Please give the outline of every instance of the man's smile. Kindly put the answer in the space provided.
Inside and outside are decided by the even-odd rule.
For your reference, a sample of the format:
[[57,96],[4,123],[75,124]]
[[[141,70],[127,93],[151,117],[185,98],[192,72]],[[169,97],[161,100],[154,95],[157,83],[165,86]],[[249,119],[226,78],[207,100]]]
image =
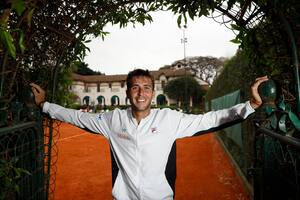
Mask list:
[[140,102],[144,102],[147,101],[143,98],[138,98],[137,101]]

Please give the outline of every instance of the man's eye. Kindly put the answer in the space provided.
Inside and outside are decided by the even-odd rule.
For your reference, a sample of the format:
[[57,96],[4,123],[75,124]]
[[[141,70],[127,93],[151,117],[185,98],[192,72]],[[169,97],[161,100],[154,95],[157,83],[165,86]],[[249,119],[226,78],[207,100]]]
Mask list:
[[137,86],[133,86],[132,88],[131,86],[131,90],[137,90],[139,88]]

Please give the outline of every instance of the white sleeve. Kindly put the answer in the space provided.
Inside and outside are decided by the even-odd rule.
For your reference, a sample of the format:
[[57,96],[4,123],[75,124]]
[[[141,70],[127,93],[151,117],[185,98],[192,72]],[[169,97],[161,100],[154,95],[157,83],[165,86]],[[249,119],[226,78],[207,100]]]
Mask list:
[[110,127],[109,124],[110,120],[112,116],[112,112],[102,113],[101,114],[97,113],[93,113],[83,112],[79,110],[77,110],[65,108],[59,105],[47,102],[45,102],[43,106],[43,112],[49,114],[51,118],[55,119],[72,124],[81,128],[85,128],[95,133],[103,134],[106,137],[108,137]]
[[179,138],[188,137],[193,135],[201,131],[206,131],[211,129],[216,128],[227,123],[232,122],[239,119],[245,119],[252,113],[256,111],[251,107],[249,100],[248,102],[244,103],[238,104],[230,108],[220,110],[216,111],[211,111],[206,113],[202,115],[192,115],[182,114],[176,131],[176,137]]

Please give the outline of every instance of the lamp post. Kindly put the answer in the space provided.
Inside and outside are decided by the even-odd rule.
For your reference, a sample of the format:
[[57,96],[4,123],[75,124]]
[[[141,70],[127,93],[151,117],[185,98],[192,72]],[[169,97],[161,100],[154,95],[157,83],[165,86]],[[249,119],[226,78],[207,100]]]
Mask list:
[[[182,30],[183,30],[183,39],[182,37],[181,42],[183,45],[184,61],[185,78],[187,80],[186,77],[187,79],[186,68],[187,70],[186,54],[186,49],[187,37],[185,35],[185,30],[187,27],[185,24]],[[185,94],[183,99],[184,109],[185,112],[188,112],[188,105],[189,97],[187,95],[187,82],[186,80],[185,83],[185,90],[184,94]]]
[[183,38],[181,40],[182,45],[183,43],[184,57],[184,62],[186,58],[186,49],[187,37],[185,37],[185,32],[186,26],[184,26],[183,30],[182,28],[183,32]]

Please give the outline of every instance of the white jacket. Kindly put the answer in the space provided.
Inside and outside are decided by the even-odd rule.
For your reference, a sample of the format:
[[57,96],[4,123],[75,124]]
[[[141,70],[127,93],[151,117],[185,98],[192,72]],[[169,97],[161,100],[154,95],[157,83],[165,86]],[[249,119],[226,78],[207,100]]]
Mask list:
[[87,113],[71,109],[67,109],[58,105],[46,102],[43,107],[43,112],[48,113],[53,118],[70,123],[79,127],[88,129],[96,133],[104,135],[108,139],[114,157],[117,163],[119,169],[112,193],[114,199],[121,200],[139,200],[143,199],[148,200],[152,200],[173,199],[173,192],[165,177],[165,169],[172,145],[176,139],[191,136],[200,131],[208,130],[238,119],[244,119],[255,110],[250,106],[249,102],[243,103],[227,109],[209,112],[202,115],[196,115],[186,114],[169,109],[152,109],[149,115],[138,123],[132,115],[131,109],[124,110],[116,109],[113,111],[99,114]]

